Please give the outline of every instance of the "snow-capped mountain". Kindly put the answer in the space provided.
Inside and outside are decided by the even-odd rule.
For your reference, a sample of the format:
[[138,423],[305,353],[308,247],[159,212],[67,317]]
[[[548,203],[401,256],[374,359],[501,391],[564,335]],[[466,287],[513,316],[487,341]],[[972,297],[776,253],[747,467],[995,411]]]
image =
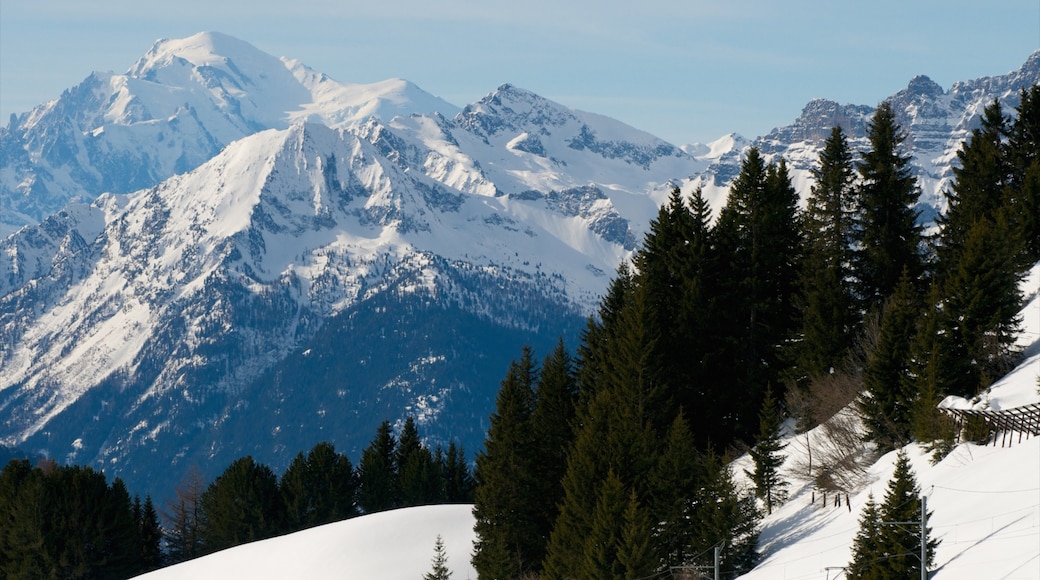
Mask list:
[[273,57],[240,40],[218,33],[201,33],[185,39],[160,40],[124,74],[94,72],[58,98],[12,118],[6,128],[0,128],[0,152],[4,162],[0,175],[0,233],[6,235],[21,225],[37,223],[72,201],[90,202],[103,192],[126,193],[153,186],[172,175],[195,169],[233,141],[265,129],[284,128],[297,121],[319,122],[337,128],[375,115],[387,118],[400,114],[436,112],[450,116],[459,109],[406,81],[394,79],[372,84],[343,84],[290,59]]
[[[136,489],[163,495],[193,463],[211,473],[246,453],[278,467],[322,439],[357,457],[380,421],[414,414],[433,443],[455,435],[471,452],[480,445],[501,376],[525,343],[544,355],[562,335],[571,346],[618,264],[637,247],[643,232],[672,187],[703,184],[717,209],[749,143],[788,158],[805,193],[808,168],[834,120],[844,120],[857,140],[872,109],[814,101],[793,125],[751,142],[731,134],[710,145],[681,149],[609,118],[574,110],[508,84],[460,110],[401,80],[360,86],[338,83],[293,61],[271,57],[234,38],[208,32],[184,40],[160,41],[124,75],[95,74],[60,98],[14,119],[1,134],[0,207],[6,227],[22,226],[0,243],[0,443],[103,467]],[[1018,87],[1040,81],[1040,52],[1017,73],[955,85],[948,93],[920,79],[894,98],[925,178],[947,179],[954,151],[983,108],[995,96],[1014,106]]]

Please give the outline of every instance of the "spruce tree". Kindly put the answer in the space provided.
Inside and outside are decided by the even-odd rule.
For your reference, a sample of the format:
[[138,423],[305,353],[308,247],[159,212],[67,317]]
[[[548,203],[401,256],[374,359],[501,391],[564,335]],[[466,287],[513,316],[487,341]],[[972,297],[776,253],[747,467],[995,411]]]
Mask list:
[[267,465],[255,462],[251,456],[246,456],[232,462],[224,472],[214,480],[201,496],[201,503],[205,516],[202,537],[204,551],[212,552],[277,535],[282,532],[284,525],[284,508],[278,488],[277,477]]
[[878,506],[871,492],[859,520],[859,528],[853,542],[852,551],[852,560],[847,569],[846,574],[850,580],[879,580],[885,578],[883,574],[883,557],[881,520]]
[[438,534],[435,544],[435,554],[432,563],[432,567],[431,571],[423,576],[423,580],[450,580],[452,574],[447,565],[447,557],[442,536]]
[[590,528],[583,542],[582,558],[579,564],[577,578],[623,578],[625,572],[623,563],[619,560],[619,550],[622,545],[624,529],[624,514],[629,503],[622,483],[612,470],[600,486],[595,508],[592,514]]
[[[715,229],[719,254],[730,257],[729,269],[722,274],[723,284],[720,289],[724,296],[719,305],[729,316],[729,327],[735,332],[728,342],[721,342],[721,347],[730,349],[731,386],[715,394],[723,399],[724,421],[720,427],[723,431],[711,440],[723,448],[735,438],[749,439],[754,436],[757,416],[766,385],[780,386],[781,355],[784,345],[795,334],[797,317],[793,302],[797,287],[802,243],[798,225],[797,205],[798,199],[784,161],[767,166],[757,148],[751,148],[742,164],[741,171],[734,181]],[[691,423],[696,424],[700,418],[691,415]]]
[[546,540],[538,533],[539,507],[535,494],[538,489],[533,451],[535,444],[531,421],[534,404],[534,383],[536,374],[531,348],[525,347],[520,359],[512,363],[498,393],[495,412],[491,415],[490,424],[483,450],[476,457],[474,509],[476,540],[472,563],[480,576],[490,578],[515,578],[539,569]]
[[362,452],[358,468],[358,481],[359,485],[358,502],[363,513],[373,513],[393,509],[400,506],[400,485],[396,455],[396,447],[397,443],[388,420],[384,420],[378,428],[375,438]]
[[352,464],[346,456],[336,452],[334,446],[327,442],[320,442],[305,455],[301,452],[294,459],[284,473],[279,483],[279,490],[286,509],[286,531],[296,531],[357,516],[357,480]]
[[861,178],[857,194],[857,220],[855,234],[856,252],[854,256],[855,273],[859,296],[865,311],[879,311],[885,301],[896,289],[904,274],[917,285],[924,271],[924,262],[921,249],[921,227],[917,224],[918,212],[915,208],[920,194],[910,166],[911,157],[902,153],[901,149],[905,136],[896,121],[890,103],[884,101],[877,109],[867,128],[870,149],[864,153],[856,166]]
[[630,494],[623,518],[624,526],[622,530],[622,535],[617,555],[618,562],[623,570],[625,580],[638,580],[650,577],[660,568],[660,560],[655,552],[653,544],[653,526],[649,512],[643,508],[634,490]]
[[[897,455],[894,473],[889,482],[884,500],[878,510],[882,526],[880,534],[880,545],[884,558],[881,563],[885,578],[919,578],[921,569],[920,548],[921,543],[920,526],[915,524],[921,520],[922,503],[920,496],[920,490],[905,450],[900,449]],[[925,566],[931,569],[938,541],[931,538],[931,528],[927,526],[927,521],[930,517],[930,513],[925,515]]]
[[467,462],[465,450],[453,440],[450,442],[444,457],[443,475],[444,485],[444,501],[449,504],[472,503],[475,485],[474,479]]
[[779,472],[786,458],[781,453],[786,446],[781,440],[781,417],[771,390],[767,389],[759,417],[760,427],[757,441],[749,452],[754,464],[754,470],[746,473],[754,483],[756,496],[765,502],[767,514],[771,514],[774,505],[786,501],[786,489],[788,485]]
[[601,342],[589,351],[603,349],[597,360],[603,362],[605,371],[594,385],[590,385],[588,403],[579,407],[576,423],[578,427],[562,484],[564,501],[550,537],[544,571],[550,577],[580,577],[579,563],[584,561],[586,541],[592,529],[592,520],[603,484],[611,471],[621,482],[623,488],[635,489],[640,498],[646,498],[649,473],[654,462],[656,433],[653,427],[667,414],[666,388],[658,379],[653,363],[655,337],[651,335],[646,320],[646,305],[639,285],[632,285],[626,294],[624,303],[616,315],[611,333],[605,333]]
[[147,572],[161,568],[164,564],[161,546],[162,536],[162,529],[159,523],[159,519],[150,495],[148,495],[136,517],[140,550],[140,565],[139,572]]
[[819,377],[829,373],[838,366],[850,348],[858,326],[856,303],[849,284],[853,275],[851,264],[855,194],[855,171],[851,152],[842,128],[836,125],[832,129],[812,173],[814,182],[809,195],[803,221],[806,251],[801,280],[800,318],[801,322],[801,339],[796,350],[796,363],[802,377]]
[[441,499],[441,474],[434,461],[433,454],[422,443],[413,417],[408,417],[402,429],[396,450],[396,462],[398,470],[402,507],[438,503]]
[[574,426],[577,398],[577,385],[572,361],[561,339],[553,351],[545,358],[538,376],[535,403],[531,418],[531,428],[533,435],[534,472],[532,481],[536,488],[532,491],[531,500],[537,503],[533,511],[535,515],[534,532],[541,541],[542,551],[533,558],[540,563],[544,560],[546,546],[564,497],[561,483],[567,467],[567,452],[574,441]]
[[1017,262],[1019,269],[1027,269],[1040,260],[1040,84],[1021,91],[1019,104],[1016,109],[1015,118],[1008,129],[1004,150],[1010,170],[1009,186],[1005,190],[1003,203],[1010,227],[1009,234],[1021,239],[1022,245]]
[[910,380],[910,354],[917,320],[922,310],[921,301],[907,272],[903,277],[895,292],[886,302],[882,311],[875,344],[868,354],[863,376],[864,392],[857,401],[867,432],[864,438],[875,443],[881,451],[888,451],[909,442],[911,419],[911,408],[916,395],[914,381]]

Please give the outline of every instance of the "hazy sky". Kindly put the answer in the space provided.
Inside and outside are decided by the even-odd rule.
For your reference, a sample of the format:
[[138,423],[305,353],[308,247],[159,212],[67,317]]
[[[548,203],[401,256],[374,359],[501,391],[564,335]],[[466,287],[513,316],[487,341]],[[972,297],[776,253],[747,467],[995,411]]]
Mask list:
[[159,38],[180,38],[202,31],[219,31],[238,37],[273,55],[292,57],[340,81],[363,83],[399,76],[459,106],[474,102],[506,81],[574,108],[607,115],[676,143],[706,142],[733,131],[753,138],[792,121],[808,100],[817,97],[871,106],[905,86],[913,76],[924,73],[947,89],[952,82],[1016,70],[1040,44],[1040,0],[871,0],[852,3],[839,0],[510,0],[372,0],[254,0],[250,1],[180,0],[158,3],[135,0],[0,0],[0,125],[6,126],[8,116],[55,98],[95,70],[124,72]]

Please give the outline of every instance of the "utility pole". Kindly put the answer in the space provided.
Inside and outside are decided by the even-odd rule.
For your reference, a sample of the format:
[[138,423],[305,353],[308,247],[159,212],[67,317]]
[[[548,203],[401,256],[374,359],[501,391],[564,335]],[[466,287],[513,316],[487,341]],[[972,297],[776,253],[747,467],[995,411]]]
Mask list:
[[920,536],[920,557],[921,567],[920,580],[927,580],[928,575],[927,568],[927,546],[926,529],[927,507],[927,496],[921,495],[921,513],[919,521],[907,522],[879,522],[884,525],[906,525],[919,524]]
[[714,580],[720,580],[720,558],[721,544],[717,544],[714,548]]

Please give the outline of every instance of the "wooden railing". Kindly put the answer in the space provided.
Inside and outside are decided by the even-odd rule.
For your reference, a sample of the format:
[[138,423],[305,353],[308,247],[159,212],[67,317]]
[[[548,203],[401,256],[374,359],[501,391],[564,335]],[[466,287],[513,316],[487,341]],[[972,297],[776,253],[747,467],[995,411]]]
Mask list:
[[941,408],[942,411],[954,419],[959,440],[986,442],[996,445],[999,438],[1001,448],[1015,443],[1016,433],[1019,444],[1025,438],[1040,435],[1040,402],[1002,410],[977,410]]

